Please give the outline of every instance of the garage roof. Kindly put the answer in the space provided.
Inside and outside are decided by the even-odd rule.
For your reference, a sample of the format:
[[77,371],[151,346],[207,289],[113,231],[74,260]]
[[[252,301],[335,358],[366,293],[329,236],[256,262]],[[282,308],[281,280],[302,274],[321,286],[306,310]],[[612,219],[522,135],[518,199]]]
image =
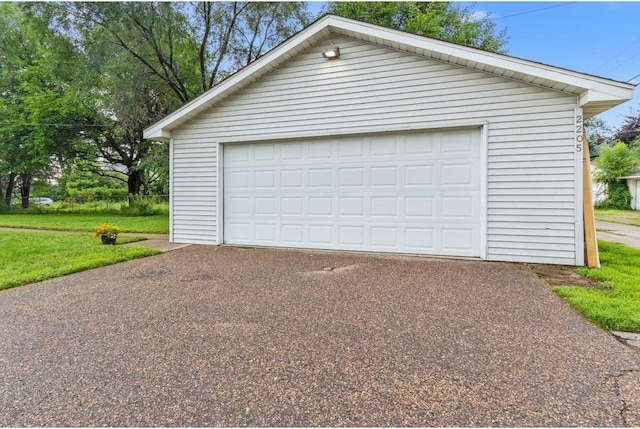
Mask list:
[[172,130],[211,107],[218,102],[262,77],[296,55],[332,34],[337,34],[375,44],[480,71],[578,96],[586,119],[631,99],[633,95],[634,85],[505,55],[487,52],[482,50],[433,39],[333,15],[327,14],[309,26],[179,109],[144,130],[144,138],[162,141],[171,139]]

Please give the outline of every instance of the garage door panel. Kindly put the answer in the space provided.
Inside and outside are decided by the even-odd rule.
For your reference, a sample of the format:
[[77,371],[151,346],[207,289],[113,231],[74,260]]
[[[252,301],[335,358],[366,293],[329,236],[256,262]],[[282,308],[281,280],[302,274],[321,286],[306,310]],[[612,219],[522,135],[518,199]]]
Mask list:
[[247,221],[248,222],[242,222],[227,220],[225,220],[224,232],[226,240],[231,243],[245,244],[249,244],[251,239],[251,223]]
[[418,155],[422,157],[433,155],[435,151],[435,141],[434,143],[435,137],[433,134],[417,134],[415,135],[409,135],[405,136],[404,140],[405,146],[404,154],[410,157]]
[[441,154],[456,154],[456,156],[465,155],[476,157],[479,153],[479,146],[474,138],[475,136],[467,131],[462,131],[458,132],[450,132],[442,134],[441,139]]
[[384,227],[371,227],[371,245],[374,247],[385,247],[396,250],[401,248],[399,229],[401,228],[395,227],[386,226]]
[[396,138],[392,137],[380,137],[371,141],[371,154],[372,158],[387,158],[390,156],[394,156],[399,153],[398,148],[398,143]]
[[276,159],[275,154],[275,144],[261,144],[253,146],[254,152],[254,159],[259,162],[262,161],[273,161]]
[[399,202],[399,197],[395,196],[372,196],[370,200],[370,216],[373,218],[398,218],[400,209]]
[[442,249],[446,251],[461,251],[472,252],[474,245],[474,236],[472,228],[459,228],[449,226],[441,228],[442,245]]
[[272,196],[268,197],[255,197],[255,214],[258,216],[277,216],[276,204],[277,206],[277,198]]
[[276,171],[272,170],[260,170],[253,172],[253,185],[256,189],[267,190],[276,190]]
[[309,158],[313,160],[320,160],[318,159],[326,160],[332,158],[332,142],[315,142],[307,145],[308,147]]
[[433,220],[435,216],[435,212],[434,197],[423,195],[418,196],[413,196],[405,197],[405,218],[412,218],[426,221],[430,219]]
[[244,216],[248,217],[251,216],[252,212],[250,205],[251,205],[251,199],[248,197],[242,197],[230,196],[225,203],[225,209],[228,213],[229,218],[233,217]]
[[479,256],[480,206],[479,198],[480,186],[480,134],[478,130],[466,131],[349,137],[322,140],[263,144],[224,145],[224,238],[227,243],[277,246],[435,254],[458,256]]
[[334,238],[334,226],[330,224],[310,224],[308,228],[309,228],[309,243],[314,246],[318,247],[319,246],[329,248],[333,247],[335,243]]
[[419,227],[407,227],[405,230],[405,248],[412,253],[436,253],[435,238],[435,228],[431,227]]
[[280,159],[283,161],[297,161],[303,159],[303,147],[304,147],[302,143],[294,142],[296,143],[283,143],[279,146],[280,150]]
[[473,220],[476,210],[473,196],[458,196],[454,197],[450,196],[443,196],[441,200],[442,206],[442,218],[447,220],[454,219],[467,219],[471,221]]
[[308,187],[313,190],[322,190],[332,189],[334,184],[334,169],[330,168],[323,168],[309,167],[308,172]]
[[283,244],[293,247],[304,247],[305,242],[304,225],[302,224],[298,224],[282,223],[280,228],[281,232],[281,240]]
[[433,186],[435,183],[434,165],[422,164],[424,165],[413,165],[404,167],[405,175],[405,187],[417,187],[422,188],[428,186]]
[[364,149],[363,138],[357,138],[355,139],[350,139],[349,144],[338,144],[338,159],[344,159],[363,158],[365,154]]
[[277,236],[276,232],[277,226],[275,223],[255,223],[255,233],[254,235],[256,243],[272,245],[277,244]]
[[228,187],[229,191],[236,191],[247,190],[247,191],[251,189],[252,177],[252,172],[246,171],[226,171],[224,172],[226,180],[225,187]]
[[301,169],[285,169],[280,172],[280,187],[284,189],[305,189],[305,172]]
[[441,165],[440,174],[440,178],[439,185],[443,187],[453,186],[458,187],[462,186],[467,187],[473,187],[475,182],[476,172],[473,163],[469,162],[464,163],[446,164]]
[[280,214],[284,217],[288,216],[301,217],[305,215],[304,204],[305,197],[300,196],[291,196],[287,197],[281,197],[281,209]]

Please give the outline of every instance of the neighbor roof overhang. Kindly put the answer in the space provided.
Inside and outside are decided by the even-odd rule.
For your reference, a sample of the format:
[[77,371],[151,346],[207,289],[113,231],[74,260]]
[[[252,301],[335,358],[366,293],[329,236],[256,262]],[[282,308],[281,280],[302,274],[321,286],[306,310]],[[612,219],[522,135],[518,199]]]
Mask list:
[[312,24],[182,107],[144,130],[144,138],[168,142],[172,135],[172,130],[211,107],[216,103],[259,79],[299,53],[332,34],[337,34],[402,51],[523,82],[577,96],[586,119],[633,98],[634,85],[514,57],[489,52],[399,31],[332,15],[326,15]]
[[640,179],[640,172],[639,172],[626,176],[620,177],[620,179]]

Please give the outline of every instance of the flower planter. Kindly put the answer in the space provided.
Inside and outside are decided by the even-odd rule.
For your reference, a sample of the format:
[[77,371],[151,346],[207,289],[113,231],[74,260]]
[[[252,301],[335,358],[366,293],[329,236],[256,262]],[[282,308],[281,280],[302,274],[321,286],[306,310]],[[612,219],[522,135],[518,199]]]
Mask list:
[[107,235],[101,235],[102,244],[105,245],[112,244],[110,245],[115,245],[117,237],[111,237]]

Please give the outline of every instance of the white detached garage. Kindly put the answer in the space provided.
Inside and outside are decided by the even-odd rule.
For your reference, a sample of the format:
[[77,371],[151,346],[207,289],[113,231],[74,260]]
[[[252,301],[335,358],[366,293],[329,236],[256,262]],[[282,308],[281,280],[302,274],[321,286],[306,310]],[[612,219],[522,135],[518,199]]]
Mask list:
[[[476,257],[488,260],[583,265],[584,259],[582,196],[582,120],[632,98],[633,85],[483,51],[328,15],[145,131],[145,138],[170,142],[170,240],[177,243],[227,244]],[[338,46],[339,58],[327,59],[322,53]]]

